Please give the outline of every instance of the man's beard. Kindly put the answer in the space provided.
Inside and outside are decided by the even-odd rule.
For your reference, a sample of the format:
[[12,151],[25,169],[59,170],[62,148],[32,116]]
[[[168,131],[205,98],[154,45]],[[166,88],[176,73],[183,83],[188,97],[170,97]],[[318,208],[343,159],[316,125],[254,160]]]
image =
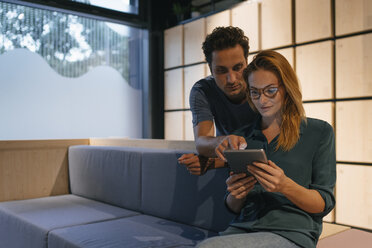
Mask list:
[[247,94],[243,89],[242,91],[235,95],[231,95],[228,97],[231,102],[235,104],[241,104],[245,101],[247,100]]

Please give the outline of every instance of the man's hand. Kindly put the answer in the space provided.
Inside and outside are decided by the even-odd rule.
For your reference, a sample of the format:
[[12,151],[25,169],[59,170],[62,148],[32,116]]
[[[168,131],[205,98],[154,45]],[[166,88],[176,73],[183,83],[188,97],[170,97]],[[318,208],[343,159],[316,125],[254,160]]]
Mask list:
[[183,154],[178,160],[178,161],[181,165],[185,165],[187,169],[191,174],[196,175],[201,175],[205,174],[205,172],[213,166],[211,162],[208,163],[208,158],[199,155],[199,156],[192,153],[190,154]]
[[197,175],[201,175],[205,174],[207,170],[226,167],[226,163],[223,161],[217,158],[209,158],[191,153],[192,154],[183,154],[178,160],[178,162],[182,165],[186,166],[187,170],[191,173],[189,174]]
[[228,149],[229,148],[235,150],[244,150],[247,146],[246,140],[241,136],[232,135],[228,135],[219,143],[215,149],[215,154],[216,152],[217,157],[224,161],[226,161],[225,157],[224,156],[224,150]]

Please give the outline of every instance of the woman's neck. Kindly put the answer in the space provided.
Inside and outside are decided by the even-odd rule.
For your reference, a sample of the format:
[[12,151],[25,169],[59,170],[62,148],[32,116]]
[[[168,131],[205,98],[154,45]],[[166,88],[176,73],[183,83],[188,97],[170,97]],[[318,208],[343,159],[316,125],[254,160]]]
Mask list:
[[265,136],[269,144],[278,134],[279,136],[281,123],[281,118],[264,118],[263,116],[261,125],[262,131],[262,132]]

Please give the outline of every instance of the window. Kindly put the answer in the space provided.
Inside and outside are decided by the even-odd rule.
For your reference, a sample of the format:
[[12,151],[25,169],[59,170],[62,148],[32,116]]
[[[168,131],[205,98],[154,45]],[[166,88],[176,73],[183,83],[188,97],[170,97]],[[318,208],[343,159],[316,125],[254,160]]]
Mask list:
[[[0,139],[78,138],[118,136],[141,138],[142,134],[142,81],[143,62],[142,57],[144,53],[142,49],[146,35],[146,31],[124,25],[97,20],[59,12],[28,7],[8,3],[0,2],[0,63],[2,78],[0,85],[0,115],[7,120],[0,125],[0,129],[7,131],[0,135]],[[35,86],[26,94],[33,97],[22,99],[22,89],[28,88],[29,83]],[[14,122],[23,122],[26,121],[26,128],[17,128]],[[33,113],[36,118],[24,120],[27,111]],[[46,132],[45,127],[49,122],[51,128]],[[57,108],[60,112],[53,119]],[[21,78],[24,73],[28,78]]]
[[1,23],[0,44],[0,54],[16,48],[25,48],[33,52],[40,54],[49,64],[53,68],[63,76],[72,77],[77,77],[82,75],[92,68],[101,65],[106,65],[111,66],[120,72],[125,79],[129,80],[129,57],[130,35],[139,37],[139,31],[133,28],[118,24],[106,22],[45,10],[36,9],[12,4],[0,3],[1,7],[0,12]]
[[71,0],[73,1],[91,5],[105,8],[117,11],[133,14],[138,14],[138,0],[109,0],[111,1],[103,0]]

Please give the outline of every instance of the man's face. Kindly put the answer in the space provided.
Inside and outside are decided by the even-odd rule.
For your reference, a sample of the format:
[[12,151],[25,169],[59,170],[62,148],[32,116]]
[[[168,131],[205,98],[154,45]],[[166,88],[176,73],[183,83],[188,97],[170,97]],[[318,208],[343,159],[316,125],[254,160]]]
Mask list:
[[210,67],[212,75],[214,78],[218,86],[232,102],[237,103],[243,103],[246,99],[246,92],[247,86],[243,78],[243,71],[247,64],[243,49],[240,45],[236,45],[235,47],[217,51],[212,52],[212,59]]

